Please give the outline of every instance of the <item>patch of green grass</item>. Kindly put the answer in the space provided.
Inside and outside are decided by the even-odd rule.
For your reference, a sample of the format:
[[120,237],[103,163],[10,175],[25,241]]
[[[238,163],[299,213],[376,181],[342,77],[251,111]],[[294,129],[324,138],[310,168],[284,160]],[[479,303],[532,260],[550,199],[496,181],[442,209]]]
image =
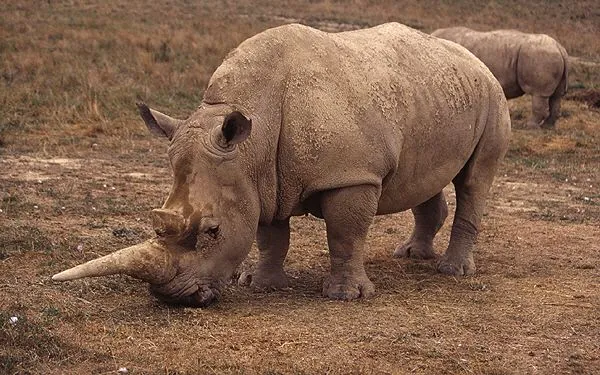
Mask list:
[[22,200],[19,196],[10,194],[11,195],[6,196],[2,198],[2,203],[3,207],[17,207],[21,204]]
[[48,306],[42,310],[42,315],[45,319],[47,321],[52,321],[61,316],[61,311],[57,308],[53,306]]
[[568,175],[563,172],[559,171],[552,171],[550,174],[550,175],[554,180],[558,181],[563,182],[567,179],[568,179]]
[[523,165],[528,168],[533,169],[538,169],[542,170],[546,168],[548,165],[548,161],[547,159],[543,157],[533,156],[522,156],[515,160],[519,163]]

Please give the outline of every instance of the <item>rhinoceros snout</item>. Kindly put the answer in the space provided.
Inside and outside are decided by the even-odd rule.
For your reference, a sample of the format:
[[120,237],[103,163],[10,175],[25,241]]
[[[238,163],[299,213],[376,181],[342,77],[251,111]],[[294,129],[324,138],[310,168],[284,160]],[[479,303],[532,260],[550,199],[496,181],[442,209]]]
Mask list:
[[178,236],[184,231],[185,227],[185,220],[181,214],[175,211],[167,209],[154,209],[151,213],[152,220],[154,229],[156,233],[159,237],[163,237]]

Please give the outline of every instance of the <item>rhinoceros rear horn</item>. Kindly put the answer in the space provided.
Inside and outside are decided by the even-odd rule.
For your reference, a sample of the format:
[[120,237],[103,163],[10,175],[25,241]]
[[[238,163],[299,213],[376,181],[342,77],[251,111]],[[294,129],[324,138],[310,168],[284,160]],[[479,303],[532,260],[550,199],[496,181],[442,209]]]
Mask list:
[[56,281],[65,281],[89,277],[105,276],[115,274],[125,274],[153,284],[162,284],[172,280],[176,272],[171,254],[168,250],[161,242],[154,240],[150,240],[134,246],[128,247],[99,258],[90,261],[59,273],[51,278]]
[[175,131],[183,121],[172,118],[158,111],[151,109],[145,104],[140,102],[141,103],[136,103],[140,114],[147,127],[152,133],[160,136],[164,136],[171,140]]

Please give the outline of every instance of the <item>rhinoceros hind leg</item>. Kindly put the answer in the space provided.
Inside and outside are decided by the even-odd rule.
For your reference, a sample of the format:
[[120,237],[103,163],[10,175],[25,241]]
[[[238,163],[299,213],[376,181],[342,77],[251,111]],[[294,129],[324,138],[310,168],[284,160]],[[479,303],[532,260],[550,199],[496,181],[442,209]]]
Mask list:
[[478,233],[479,226],[483,211],[484,205],[484,197],[487,190],[485,187],[475,186],[469,186],[464,180],[466,174],[463,169],[460,176],[455,179],[456,198],[457,206],[451,233],[450,242],[445,254],[440,259],[437,266],[438,271],[443,274],[460,276],[473,274],[476,270],[472,252]]
[[249,285],[252,289],[261,290],[270,290],[283,289],[289,286],[288,278],[283,268],[283,264],[289,248],[289,240],[290,236],[289,223],[289,219],[274,222],[270,225],[259,225],[257,233],[257,244],[259,251],[259,258],[258,263],[254,272],[245,272],[240,275],[238,282],[239,285]]
[[331,299],[352,300],[360,297],[367,298],[373,295],[375,291],[374,285],[367,277],[363,262],[365,241],[369,227],[376,212],[381,188],[371,185],[360,185],[323,192],[321,203],[322,212],[326,223],[328,244],[329,248],[331,265],[331,272],[324,282],[323,294]]
[[414,228],[409,240],[402,245],[397,247],[394,253],[394,257],[399,257],[419,259],[432,259],[438,257],[433,248],[433,239],[443,224],[448,214],[448,209],[443,192],[440,192],[430,199],[412,209],[415,222]]
[[554,95],[550,97],[549,101],[550,113],[549,117],[542,123],[541,127],[545,129],[555,129],[555,124],[560,114],[560,106],[562,94],[555,93]]
[[506,151],[510,134],[510,119],[507,111],[500,116],[500,124],[488,124],[472,156],[460,172],[453,180],[456,192],[456,209],[449,244],[445,253],[438,262],[438,271],[444,274],[460,276],[473,274],[476,270],[473,255],[473,250],[477,237],[482,216],[484,212],[486,199],[499,163]]
[[538,128],[543,125],[545,121],[549,118],[550,114],[550,110],[549,97],[544,96],[532,95],[532,114],[527,124],[527,128],[533,129]]

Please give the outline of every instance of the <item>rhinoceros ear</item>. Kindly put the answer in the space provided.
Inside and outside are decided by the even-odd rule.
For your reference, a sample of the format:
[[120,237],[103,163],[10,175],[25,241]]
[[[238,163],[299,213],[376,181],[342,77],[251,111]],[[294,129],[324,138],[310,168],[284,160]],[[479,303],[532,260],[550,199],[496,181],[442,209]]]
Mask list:
[[223,146],[229,147],[242,142],[247,139],[251,132],[252,127],[252,123],[251,119],[246,118],[243,114],[237,111],[234,111],[226,116],[221,127],[222,139]]
[[171,140],[175,131],[182,121],[177,119],[172,118],[160,112],[150,109],[145,103],[136,103],[140,114],[147,127],[154,135],[165,136],[170,140]]

